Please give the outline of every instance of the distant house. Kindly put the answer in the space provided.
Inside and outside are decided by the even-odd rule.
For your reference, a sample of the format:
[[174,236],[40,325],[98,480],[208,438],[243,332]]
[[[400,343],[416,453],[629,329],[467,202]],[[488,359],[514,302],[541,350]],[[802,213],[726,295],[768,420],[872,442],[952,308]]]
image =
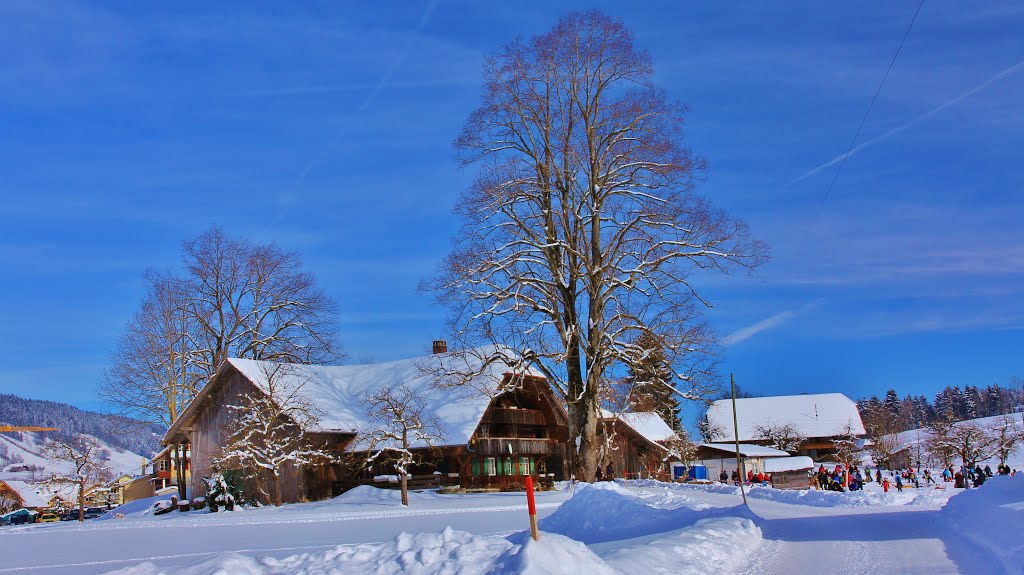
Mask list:
[[[366,393],[403,384],[422,393],[425,415],[436,418],[443,428],[440,440],[429,450],[435,463],[415,469],[411,473],[436,473],[464,488],[520,488],[525,475],[537,475],[545,470],[559,480],[565,473],[565,444],[568,434],[568,416],[544,378],[534,373],[515,373],[505,364],[472,363],[485,354],[466,355],[443,352],[429,356],[377,364],[338,366],[288,365],[287,376],[301,383],[300,392],[319,412],[317,428],[304,430],[327,444],[338,454],[350,453],[360,435],[371,431],[366,405],[361,401]],[[229,358],[171,426],[163,442],[190,445],[191,484],[193,496],[205,494],[206,488],[201,478],[213,473],[213,462],[226,442],[234,412],[228,407],[240,404],[243,396],[267,389],[268,377],[279,363]],[[337,495],[357,481],[371,481],[374,474],[395,472],[382,467],[355,474],[341,464],[286,468],[282,475],[282,499],[288,502],[323,499]],[[479,373],[465,387],[436,389],[439,374],[453,371]],[[413,448],[427,452],[427,444],[414,442]]]
[[[603,461],[599,462],[602,474],[606,474],[606,466],[611,463],[615,477],[624,477],[628,478],[649,477],[668,479],[668,462],[664,460],[670,452],[665,443],[677,439],[677,435],[656,412],[629,412],[614,414],[605,410],[598,425],[598,441],[605,445]],[[581,478],[587,482],[595,478]]]
[[50,498],[41,493],[38,486],[21,481],[9,480],[4,481],[0,481],[0,495],[6,496],[14,499],[17,503],[18,507],[28,509],[34,511],[43,511],[50,508]]
[[[768,441],[758,432],[758,427],[792,425],[804,439],[795,453],[821,460],[835,453],[835,440],[844,436],[845,429],[849,427],[853,435],[861,437],[866,433],[856,404],[841,393],[815,394],[746,398],[736,400],[736,414],[740,442],[765,445]],[[735,441],[732,400],[717,400],[708,408],[707,417],[709,428],[715,431],[715,440],[723,442]]]
[[[723,469],[731,479],[733,472],[737,471],[736,452],[735,443],[704,443],[698,446],[696,464],[706,466],[709,479],[718,480]],[[740,454],[743,464],[743,472],[752,471],[756,474],[765,471],[764,465],[767,460],[775,458],[789,457],[790,453],[765,446],[749,444],[740,444]]]

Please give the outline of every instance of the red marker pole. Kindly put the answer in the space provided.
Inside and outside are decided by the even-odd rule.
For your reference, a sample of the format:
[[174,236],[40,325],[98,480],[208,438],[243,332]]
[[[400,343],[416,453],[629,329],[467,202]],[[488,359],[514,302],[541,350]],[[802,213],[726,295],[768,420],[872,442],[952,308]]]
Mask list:
[[539,540],[539,533],[536,513],[536,509],[532,476],[528,475],[525,478],[525,484],[527,495],[528,508],[530,520],[531,534],[534,541]]

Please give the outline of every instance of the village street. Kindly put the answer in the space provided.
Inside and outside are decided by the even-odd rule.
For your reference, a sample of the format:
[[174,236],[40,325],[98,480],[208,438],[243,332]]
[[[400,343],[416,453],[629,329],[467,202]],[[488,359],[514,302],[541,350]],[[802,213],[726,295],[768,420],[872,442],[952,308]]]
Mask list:
[[[365,488],[361,492],[331,501],[219,514],[170,514],[156,518],[140,512],[121,519],[100,520],[80,525],[59,524],[6,530],[0,538],[1,573],[97,574],[123,569],[125,574],[172,573],[235,553],[254,558],[282,558],[327,551],[339,545],[392,542],[400,533],[436,533],[448,526],[494,541],[526,527],[522,493],[445,496],[414,492],[411,509],[402,510],[394,503],[395,492]],[[960,553],[939,511],[951,493],[909,489],[902,494],[795,492],[756,488],[748,495],[757,527],[733,564],[721,563],[715,573],[811,573],[826,565],[841,564],[848,573],[961,573],[972,555]],[[665,487],[650,484],[599,492],[609,504],[600,508],[561,510],[572,518],[577,513],[579,526],[601,524],[595,529],[614,534],[612,539],[590,546],[599,557],[609,559],[664,538],[667,532],[631,532],[629,514],[613,503],[623,496],[651,505],[645,513],[660,513],[655,509],[699,511],[701,516],[740,514],[738,493],[723,485]],[[542,530],[547,517],[570,498],[568,492],[543,492],[537,497]],[[701,547],[736,544],[701,536]],[[682,519],[677,533],[701,529]]]
[[[402,532],[410,533],[439,531],[446,526],[483,535],[505,535],[528,527],[524,497],[520,494],[496,494],[465,497],[461,499],[418,498],[415,493],[411,509],[365,503],[340,505],[329,502],[288,505],[281,509],[268,508],[211,514],[202,512],[187,515],[172,513],[165,516],[101,520],[78,524],[63,523],[4,529],[0,535],[0,573],[83,574],[103,573],[147,561],[168,569],[200,562],[212,555],[234,552],[260,557],[284,557],[305,552],[320,551],[344,544],[372,543],[390,540]],[[552,512],[568,495],[562,492],[538,493],[538,515],[542,517]]]

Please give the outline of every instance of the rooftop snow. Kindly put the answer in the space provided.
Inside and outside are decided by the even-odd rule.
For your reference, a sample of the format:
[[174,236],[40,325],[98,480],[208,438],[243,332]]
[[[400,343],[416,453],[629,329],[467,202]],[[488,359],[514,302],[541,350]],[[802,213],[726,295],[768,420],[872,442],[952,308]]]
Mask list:
[[[760,425],[779,425],[792,424],[807,438],[840,436],[845,426],[851,423],[854,434],[863,435],[865,431],[855,403],[840,392],[824,394],[810,394],[736,399],[736,408],[740,442],[762,439],[754,429]],[[721,441],[735,441],[731,400],[719,400],[713,402],[707,413],[709,423],[720,430],[718,437]]]
[[602,410],[602,416],[606,418],[615,418],[621,421],[640,435],[652,443],[656,443],[674,438],[676,434],[656,412],[626,412],[618,414],[614,414],[606,410]]
[[794,456],[790,457],[775,458],[764,461],[764,469],[765,473],[771,473],[806,470],[814,467],[814,464],[810,457],[804,456]]
[[3,482],[15,492],[22,501],[23,508],[45,508],[49,506],[49,499],[45,496],[37,492],[38,487],[23,481],[9,480]]
[[[319,431],[355,433],[368,430],[367,406],[362,403],[362,397],[379,389],[404,384],[411,386],[425,399],[424,416],[437,418],[442,427],[441,445],[460,445],[468,442],[490,402],[496,394],[505,374],[514,370],[502,362],[494,363],[473,378],[470,385],[454,388],[437,389],[434,384],[445,374],[477,372],[494,348],[481,348],[466,354],[446,353],[376,364],[343,366],[325,366],[289,364],[283,376],[301,386],[301,393],[310,399],[319,412]],[[258,387],[265,389],[269,372],[282,364],[235,358],[227,360]],[[516,361],[509,349],[509,361]],[[414,441],[413,447],[425,446]]]
[[[790,455],[788,452],[764,446],[747,444],[739,444],[740,454],[745,457],[787,457]],[[704,443],[700,446],[728,452],[735,456],[736,448],[735,443],[731,444],[727,443]]]

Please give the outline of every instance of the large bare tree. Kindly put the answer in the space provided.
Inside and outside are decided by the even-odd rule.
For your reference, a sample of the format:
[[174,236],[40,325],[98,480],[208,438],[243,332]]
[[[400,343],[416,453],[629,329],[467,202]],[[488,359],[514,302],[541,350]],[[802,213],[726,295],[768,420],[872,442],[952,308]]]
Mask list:
[[[141,421],[170,425],[226,358],[233,357],[297,363],[321,363],[340,358],[334,319],[337,305],[319,288],[313,275],[303,269],[298,254],[284,251],[273,244],[256,244],[244,239],[229,236],[216,225],[183,245],[183,273],[147,271],[144,275],[147,290],[144,300],[128,325],[113,355],[112,364],[100,386],[100,395],[125,415]],[[179,497],[185,497],[184,472],[185,446],[175,445],[172,452],[178,472]]]
[[620,21],[591,10],[565,15],[551,31],[528,40],[516,40],[484,62],[483,103],[470,117],[455,144],[463,165],[477,168],[477,178],[456,206],[465,223],[433,287],[452,311],[452,336],[467,343],[492,342],[512,347],[547,376],[569,408],[573,469],[578,477],[591,477],[596,469],[599,390],[608,373],[641,362],[646,352],[637,342],[643,333],[654,334],[665,349],[667,363],[673,366],[675,391],[683,398],[700,398],[711,380],[717,338],[702,320],[701,308],[711,303],[696,287],[707,274],[757,266],[766,259],[766,246],[751,239],[747,227],[694,193],[694,183],[705,164],[682,144],[684,105],[672,100],[654,82],[654,69],[648,52],[634,48],[632,34]]

